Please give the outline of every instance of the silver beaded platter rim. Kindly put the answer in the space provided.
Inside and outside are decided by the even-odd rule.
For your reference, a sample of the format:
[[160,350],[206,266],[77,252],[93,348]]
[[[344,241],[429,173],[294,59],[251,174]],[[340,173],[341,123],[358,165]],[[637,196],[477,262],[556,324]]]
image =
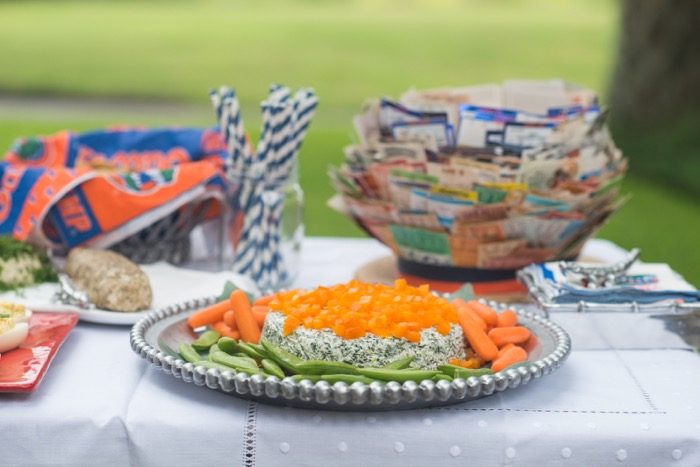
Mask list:
[[288,377],[282,380],[274,376],[250,375],[244,372],[226,371],[196,365],[182,360],[172,348],[164,350],[166,346],[162,344],[165,334],[174,327],[184,328],[186,318],[191,312],[215,302],[217,298],[212,296],[173,305],[151,312],[132,327],[130,334],[130,343],[133,351],[152,365],[168,374],[185,382],[240,397],[270,404],[292,406],[301,408],[346,411],[380,411],[413,409],[462,403],[519,387],[549,374],[563,364],[571,350],[570,337],[561,327],[541,315],[514,307],[491,302],[485,302],[497,309],[512,308],[518,315],[520,323],[535,332],[541,347],[535,359],[490,375],[465,379],[458,378],[452,381],[392,382],[383,383],[375,382],[368,384],[357,382],[350,384],[339,382],[333,384],[323,381],[314,383],[308,380],[297,382]]

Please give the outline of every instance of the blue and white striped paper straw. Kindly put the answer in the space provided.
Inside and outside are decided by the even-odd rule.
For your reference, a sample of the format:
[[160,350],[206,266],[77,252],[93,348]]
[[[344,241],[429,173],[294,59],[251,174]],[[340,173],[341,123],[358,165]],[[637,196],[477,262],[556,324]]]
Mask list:
[[229,156],[226,167],[229,182],[237,184],[236,191],[232,196],[236,201],[234,208],[240,209],[244,213],[242,231],[235,249],[234,270],[247,275],[260,284],[269,285],[277,284],[286,279],[287,274],[285,261],[281,253],[282,219],[284,208],[284,196],[281,192],[294,167],[299,150],[314,114],[318,102],[312,89],[298,90],[293,96],[287,87],[273,83],[270,87],[268,98],[261,103],[263,119],[260,138],[256,150],[252,151],[246,139],[238,100],[234,90],[227,88],[210,92],[220,129],[227,145]]
[[312,89],[307,90],[301,90],[297,92],[295,97],[296,113],[293,132],[291,138],[286,143],[278,156],[272,169],[272,178],[279,183],[289,176],[292,170],[302,143],[305,137],[318,105],[318,101]]

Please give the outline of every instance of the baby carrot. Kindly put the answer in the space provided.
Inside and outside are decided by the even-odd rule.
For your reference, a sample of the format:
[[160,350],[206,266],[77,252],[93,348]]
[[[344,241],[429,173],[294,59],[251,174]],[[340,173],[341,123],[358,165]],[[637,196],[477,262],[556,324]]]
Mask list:
[[213,328],[217,331],[223,336],[228,337],[234,339],[240,339],[241,336],[239,331],[229,326],[223,321],[220,321],[213,324]]
[[235,314],[233,310],[229,310],[224,314],[223,318],[223,322],[224,321],[226,325],[235,330],[237,330],[237,325],[235,319]]
[[508,327],[517,325],[517,315],[511,310],[505,310],[499,314],[498,313],[498,318],[497,327]]
[[258,325],[262,328],[264,324],[265,319],[270,308],[266,305],[254,305],[252,308],[252,312],[255,319]]
[[230,302],[226,300],[221,302],[214,304],[197,311],[188,317],[187,322],[189,326],[193,329],[206,325],[209,325],[222,320],[224,313],[230,309]]
[[537,336],[533,333],[532,332],[530,337],[525,343],[521,345],[528,353],[528,354],[536,349],[538,345],[538,341]]
[[274,294],[270,294],[270,295],[263,296],[258,298],[253,302],[253,306],[268,306],[271,301],[274,300],[275,296]]
[[486,323],[489,327],[493,327],[498,325],[498,315],[493,309],[486,305],[482,303],[475,300],[470,300],[472,301],[467,302],[467,306],[474,310]]
[[[252,306],[252,312],[256,322],[261,328],[264,326],[265,319],[269,310],[267,306]],[[224,322],[229,326],[237,330],[237,325],[235,319],[235,314],[233,310],[228,310],[224,315]]]
[[510,348],[515,346],[515,344],[509,343],[503,346],[504,347],[499,348],[498,357],[502,356],[505,352],[507,352]]
[[476,322],[483,331],[488,331],[488,326],[486,322],[471,308],[467,306],[465,306],[459,309],[464,313],[468,315],[472,320]]
[[260,328],[256,321],[252,312],[251,306],[245,293],[240,290],[235,290],[230,296],[230,307],[234,312],[235,320],[243,341],[251,343],[258,343],[261,335]]
[[477,322],[484,331],[488,330],[488,326],[486,323],[474,310],[470,308],[464,300],[458,298],[450,302],[459,310],[463,310],[463,313],[467,313],[473,320]]
[[488,336],[494,343],[497,347],[502,347],[510,343],[517,344],[521,344],[527,341],[530,336],[530,332],[527,328],[520,326],[513,326],[509,327],[501,327],[495,328],[489,331]]
[[497,372],[502,370],[516,363],[527,360],[527,352],[520,347],[513,345],[506,348],[504,346],[503,352],[499,354],[497,358],[492,362],[491,369],[492,371]]
[[485,361],[492,361],[498,356],[498,349],[478,323],[472,319],[465,309],[457,307],[459,321],[465,336],[469,344],[478,356]]

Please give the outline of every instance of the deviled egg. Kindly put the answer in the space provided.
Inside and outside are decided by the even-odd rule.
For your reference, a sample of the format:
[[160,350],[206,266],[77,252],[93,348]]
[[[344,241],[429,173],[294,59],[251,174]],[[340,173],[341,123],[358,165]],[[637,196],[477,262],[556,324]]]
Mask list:
[[26,322],[16,322],[14,318],[7,314],[0,314],[0,354],[16,348],[24,342],[28,335],[29,329],[29,324]]
[[17,323],[22,322],[28,323],[32,315],[32,311],[27,308],[24,305],[10,302],[0,302],[0,315],[7,315],[11,318]]

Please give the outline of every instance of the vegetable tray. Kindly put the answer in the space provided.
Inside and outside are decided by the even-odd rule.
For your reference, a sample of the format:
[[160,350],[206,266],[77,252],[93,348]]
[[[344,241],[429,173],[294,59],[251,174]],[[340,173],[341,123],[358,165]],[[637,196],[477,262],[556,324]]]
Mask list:
[[[178,354],[178,345],[183,342],[193,342],[197,336],[187,324],[186,318],[194,311],[215,302],[216,296],[184,302],[154,311],[134,325],[131,331],[130,340],[133,351],[154,366],[182,381],[243,398],[271,404],[292,406],[302,408],[347,411],[376,411],[401,410],[462,403],[501,392],[512,390],[549,374],[563,364],[571,349],[570,337],[560,326],[532,312],[516,309],[519,321],[537,336],[537,345],[529,354],[528,361],[493,374],[450,381],[395,382],[351,383],[337,382],[333,384],[323,381],[313,382],[306,380],[297,382],[290,378],[280,379],[274,376],[250,375],[246,373],[199,366],[184,361]],[[505,307],[494,303],[488,304],[500,310]]]

